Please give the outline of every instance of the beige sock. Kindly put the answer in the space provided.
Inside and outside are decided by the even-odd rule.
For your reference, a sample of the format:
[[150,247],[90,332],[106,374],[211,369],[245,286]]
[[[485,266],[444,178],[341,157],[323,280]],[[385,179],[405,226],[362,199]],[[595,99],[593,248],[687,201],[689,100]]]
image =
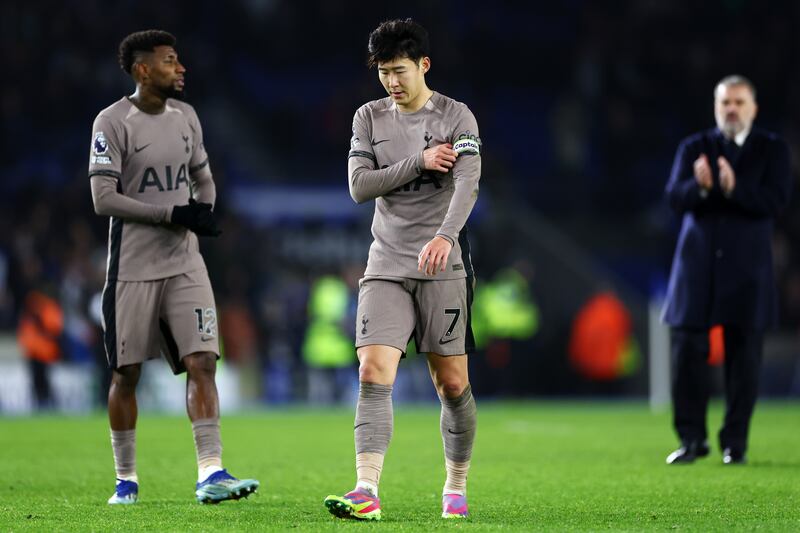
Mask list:
[[384,454],[369,452],[356,454],[357,488],[365,488],[370,490],[374,496],[378,496],[378,486],[383,465],[384,459]]
[[220,436],[220,425],[219,418],[212,418],[197,420],[191,424],[195,443],[198,469],[198,480],[203,481],[213,472],[222,468],[221,453],[222,455],[222,448]]
[[131,481],[139,483],[136,473],[136,462],[135,429],[118,431],[111,430],[111,439],[115,465],[116,479]]
[[446,458],[445,463],[447,476],[443,491],[443,494],[458,494],[462,496],[466,496],[466,490],[467,476],[470,465],[470,461],[462,462],[456,462]]

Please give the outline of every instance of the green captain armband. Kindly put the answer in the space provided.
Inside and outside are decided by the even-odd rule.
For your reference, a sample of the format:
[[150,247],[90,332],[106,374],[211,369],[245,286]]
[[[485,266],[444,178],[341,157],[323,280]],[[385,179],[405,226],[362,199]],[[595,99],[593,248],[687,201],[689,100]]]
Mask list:
[[465,154],[480,155],[480,140],[475,136],[466,134],[462,134],[453,144],[453,149],[459,155]]

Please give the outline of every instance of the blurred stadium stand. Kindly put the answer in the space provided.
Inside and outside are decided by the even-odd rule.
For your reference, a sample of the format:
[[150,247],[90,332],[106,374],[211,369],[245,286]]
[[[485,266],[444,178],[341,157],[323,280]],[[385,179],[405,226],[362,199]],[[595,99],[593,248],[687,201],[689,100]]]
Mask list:
[[[663,293],[676,234],[676,222],[661,196],[679,139],[712,123],[712,88],[723,75],[735,72],[749,76],[758,87],[759,124],[784,134],[792,149],[795,181],[793,204],[779,222],[774,241],[781,302],[781,328],[768,339],[762,384],[765,395],[800,395],[799,333],[800,315],[800,105],[795,95],[800,73],[787,47],[800,20],[800,3],[735,0],[704,2],[657,0],[484,3],[472,0],[453,3],[413,1],[394,8],[379,2],[252,0],[176,2],[12,1],[0,3],[0,129],[0,333],[0,412],[24,411],[34,406],[28,373],[15,340],[25,295],[44,284],[54,289],[65,315],[60,359],[51,372],[57,409],[80,410],[101,402],[105,373],[96,308],[104,276],[107,220],[93,214],[86,172],[91,122],[99,110],[132,91],[132,85],[116,64],[116,44],[129,32],[156,26],[177,34],[180,57],[187,67],[187,99],[199,111],[216,181],[224,234],[220,239],[202,241],[221,316],[226,353],[221,397],[244,390],[225,407],[321,400],[314,392],[328,387],[341,392],[334,398],[348,403],[354,382],[334,372],[311,372],[302,351],[309,324],[308,300],[314,280],[333,275],[348,287],[347,312],[336,324],[343,336],[352,337],[355,292],[367,255],[371,206],[355,206],[346,195],[346,158],[353,111],[365,101],[383,96],[375,74],[364,67],[366,36],[380,20],[412,15],[431,31],[433,67],[427,78],[432,88],[468,104],[478,119],[484,146],[481,200],[471,224],[479,284],[492,284],[499,272],[516,271],[527,294],[500,291],[535,308],[536,328],[527,338],[492,337],[471,361],[475,392],[488,396],[585,395],[644,397],[652,387],[648,377],[650,347],[648,309]],[[569,345],[576,315],[596,294],[609,292],[619,299],[630,317],[630,340],[638,351],[619,374],[606,379],[591,378],[569,361]],[[410,400],[434,398],[421,357],[404,362],[397,395]],[[160,369],[154,366],[151,379],[174,379]],[[171,399],[164,399],[153,407],[169,408]]]

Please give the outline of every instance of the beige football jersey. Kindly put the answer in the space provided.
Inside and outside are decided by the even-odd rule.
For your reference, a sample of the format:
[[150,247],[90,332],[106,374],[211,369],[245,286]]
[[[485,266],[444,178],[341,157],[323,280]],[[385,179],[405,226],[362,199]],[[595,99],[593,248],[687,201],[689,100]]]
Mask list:
[[[422,109],[414,113],[401,113],[390,97],[367,103],[356,111],[353,122],[353,134],[348,162],[350,192],[354,199],[359,202],[375,198],[375,210],[372,227],[374,240],[370,248],[365,276],[378,276],[431,279],[417,270],[419,252],[427,242],[437,235],[444,236],[454,244],[445,269],[432,279],[459,279],[471,272],[468,245],[462,231],[477,198],[481,166],[481,143],[476,120],[467,105],[435,92]],[[458,154],[454,167],[447,173],[423,170],[422,153],[424,149],[450,142]]]
[[[165,110],[159,114],[147,114],[125,97],[99,113],[94,122],[90,152],[89,176],[100,175],[118,179],[117,192],[145,203],[165,206],[184,205],[189,201],[191,174],[208,165],[208,158],[204,147],[201,126],[192,105],[172,99],[167,100]],[[151,224],[111,217],[110,223],[107,279],[111,281],[143,281],[167,278],[204,267],[196,235],[185,228],[170,224]]]

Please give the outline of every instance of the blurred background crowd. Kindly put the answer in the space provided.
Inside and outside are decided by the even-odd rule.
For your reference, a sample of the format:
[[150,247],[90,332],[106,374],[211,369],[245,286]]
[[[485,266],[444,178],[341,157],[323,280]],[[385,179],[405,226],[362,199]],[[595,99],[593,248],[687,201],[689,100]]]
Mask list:
[[[769,337],[762,383],[765,394],[800,396],[800,368],[797,361],[800,319],[800,200],[797,181],[800,159],[800,105],[796,97],[798,42],[792,35],[800,20],[800,3],[746,0],[684,1],[661,0],[530,2],[412,1],[400,6],[377,2],[251,0],[175,2],[10,0],[0,4],[0,129],[0,366],[0,377],[37,391],[25,405],[56,406],[53,388],[51,365],[71,368],[91,390],[91,404],[102,404],[106,377],[98,308],[104,278],[108,219],[94,215],[86,170],[92,121],[98,112],[134,89],[116,62],[116,45],[131,31],[159,27],[177,35],[179,57],[188,70],[186,98],[199,112],[216,182],[224,235],[201,242],[217,299],[226,366],[236,375],[235,388],[247,404],[350,401],[356,378],[353,341],[356,287],[366,262],[372,205],[355,206],[347,194],[346,162],[353,111],[366,101],[384,96],[375,72],[365,68],[367,34],[382,20],[412,15],[430,31],[432,68],[426,79],[431,88],[468,104],[478,120],[484,147],[481,196],[470,223],[478,280],[473,321],[480,349],[470,362],[474,390],[485,396],[646,396],[654,314],[663,295],[677,231],[677,218],[666,207],[663,191],[677,144],[685,135],[713,126],[712,90],[722,76],[738,72],[755,81],[760,109],[756,124],[784,135],[791,148],[796,195],[776,226],[774,242],[781,308],[780,329]],[[397,391],[402,399],[435,398],[420,357],[409,357]],[[13,411],[21,402],[0,393],[0,410]]]

